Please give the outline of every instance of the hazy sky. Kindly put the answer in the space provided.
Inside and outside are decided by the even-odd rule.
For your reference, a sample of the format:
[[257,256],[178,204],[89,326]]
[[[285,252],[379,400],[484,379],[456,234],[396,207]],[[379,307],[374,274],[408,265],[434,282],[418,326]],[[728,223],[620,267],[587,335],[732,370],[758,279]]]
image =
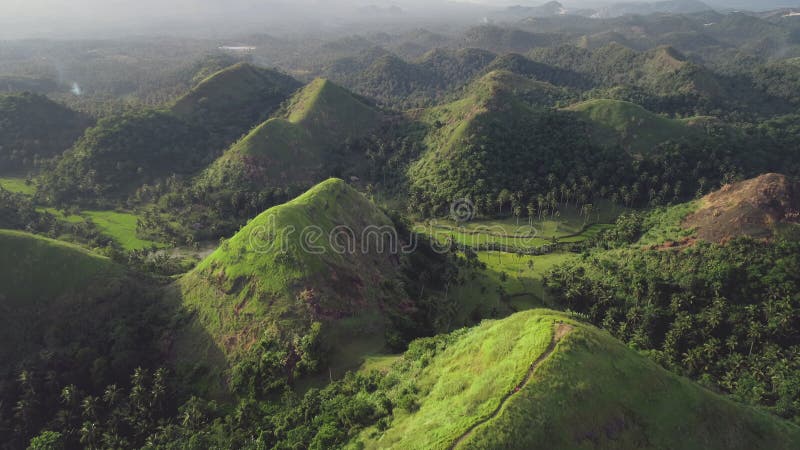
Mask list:
[[[444,0],[216,0],[0,0],[0,35],[12,33],[34,35],[54,34],[64,30],[77,33],[93,30],[122,31],[164,22],[201,23],[207,24],[235,22],[266,23],[306,22],[313,27],[316,22],[351,16],[364,6],[373,5],[385,7],[397,5],[405,9],[407,13],[424,10],[432,13],[445,4]],[[504,0],[498,0],[498,4],[508,5]]]
[[[223,33],[238,29],[260,29],[266,32],[281,26],[288,29],[323,28],[333,25],[343,27],[355,18],[367,19],[381,12],[374,9],[366,11],[362,8],[369,5],[384,7],[396,5],[404,9],[403,17],[409,21],[438,17],[465,21],[478,20],[487,8],[500,8],[517,4],[532,6],[543,4],[548,0],[0,0],[0,39],[19,37],[84,36],[94,33],[109,35],[139,33]],[[705,0],[711,6],[727,5],[739,8],[752,3],[755,9],[766,9],[780,5],[800,4],[800,0]],[[637,0],[560,0],[569,9],[593,6],[600,4],[628,2]]]

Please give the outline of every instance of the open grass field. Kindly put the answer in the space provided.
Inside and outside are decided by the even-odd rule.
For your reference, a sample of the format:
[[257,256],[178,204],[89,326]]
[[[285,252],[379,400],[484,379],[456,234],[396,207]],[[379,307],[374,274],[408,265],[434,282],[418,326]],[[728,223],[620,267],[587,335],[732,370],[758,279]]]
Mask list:
[[138,217],[134,214],[122,212],[110,211],[85,211],[84,215],[92,220],[103,233],[111,237],[125,249],[129,250],[147,248],[153,246],[162,246],[165,245],[152,241],[141,239],[136,236],[136,230]]
[[579,255],[571,253],[555,253],[533,256],[494,251],[477,251],[479,260],[486,265],[486,270],[469,269],[464,275],[465,284],[453,287],[450,295],[457,300],[459,307],[452,328],[471,324],[482,319],[504,317],[518,311],[549,306],[549,298],[544,288],[543,277],[548,270],[558,264],[567,263]]
[[125,250],[134,250],[148,248],[153,246],[165,248],[166,244],[138,238],[136,234],[137,222],[138,218],[134,213],[105,210],[88,210],[82,211],[78,214],[65,215],[62,211],[54,208],[39,208],[40,211],[45,211],[53,215],[60,220],[71,223],[79,223],[90,219],[98,228],[101,232],[112,239]]
[[5,177],[0,177],[0,187],[7,190],[11,192],[28,195],[34,194],[35,190],[35,185],[26,183],[26,179],[23,177],[13,177],[7,176]]
[[565,263],[579,255],[571,253],[556,253],[532,256],[522,255],[500,252],[478,252],[478,259],[487,265],[487,276],[499,286],[502,286],[517,311],[547,305],[547,297],[543,283],[544,274],[554,266]]
[[538,219],[530,221],[526,218],[510,218],[494,220],[476,220],[460,223],[447,219],[434,219],[415,223],[414,231],[434,238],[440,243],[452,238],[457,244],[475,247],[492,244],[522,249],[532,249],[555,243],[576,243],[592,238],[611,225],[625,208],[603,201],[589,217],[582,217],[574,207],[564,207],[557,217]]

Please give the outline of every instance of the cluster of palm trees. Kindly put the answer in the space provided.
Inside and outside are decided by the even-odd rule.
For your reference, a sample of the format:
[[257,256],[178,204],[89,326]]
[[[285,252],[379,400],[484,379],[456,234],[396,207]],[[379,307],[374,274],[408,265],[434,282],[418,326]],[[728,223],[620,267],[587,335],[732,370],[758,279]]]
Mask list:
[[172,395],[167,386],[167,371],[162,368],[150,373],[146,369],[138,368],[132,373],[130,388],[126,390],[115,384],[107,386],[100,396],[87,394],[73,384],[62,387],[59,397],[59,406],[54,415],[44,407],[48,399],[40,398],[48,391],[40,386],[36,376],[28,371],[22,371],[18,379],[20,396],[14,408],[14,418],[17,434],[29,435],[40,429],[48,430],[32,437],[31,448],[49,448],[45,444],[56,445],[60,448],[82,447],[87,449],[139,447],[164,423],[172,411]]

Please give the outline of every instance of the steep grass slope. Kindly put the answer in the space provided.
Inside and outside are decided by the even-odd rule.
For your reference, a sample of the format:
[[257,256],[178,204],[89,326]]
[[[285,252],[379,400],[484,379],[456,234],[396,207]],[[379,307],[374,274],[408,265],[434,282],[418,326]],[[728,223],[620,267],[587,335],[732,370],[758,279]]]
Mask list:
[[[352,357],[357,362],[358,355],[346,355],[345,345],[355,337],[373,351],[382,349],[388,314],[413,306],[398,283],[399,258],[390,252],[390,234],[384,234],[393,223],[362,195],[338,179],[331,179],[321,183],[291,202],[264,211],[178,282],[185,307],[195,315],[194,326],[201,328],[213,337],[213,342],[207,342],[207,352],[222,350],[229,360],[235,360],[250,351],[267,332],[276,335],[274,341],[290,347],[299,355],[298,340],[307,335],[316,327],[322,332],[334,363]],[[185,344],[196,351],[197,343],[188,338]]]
[[325,162],[334,157],[333,153],[349,140],[364,136],[377,127],[381,121],[381,113],[343,88],[325,79],[317,79],[292,96],[285,115],[267,120],[230,148],[208,170],[201,181],[217,188],[246,188],[310,183],[318,181],[326,176]]
[[664,370],[596,328],[573,321],[562,314],[544,310],[531,310],[500,320],[486,321],[477,327],[414,344],[405,357],[387,372],[389,395],[404,392],[414,394],[414,407],[395,410],[390,420],[363,432],[350,443],[349,448],[449,449],[453,448],[510,449],[550,448],[555,449],[650,449],[673,448],[696,449],[791,449],[800,444],[800,427],[757,410],[739,405]]
[[693,125],[706,122],[709,118],[672,119],[655,114],[633,103],[624,101],[603,99],[595,99],[568,106],[565,110],[574,112],[580,117],[593,125],[593,138],[599,142],[608,145],[621,145],[631,153],[648,153],[659,144],[672,140],[690,139],[702,135],[702,129]]

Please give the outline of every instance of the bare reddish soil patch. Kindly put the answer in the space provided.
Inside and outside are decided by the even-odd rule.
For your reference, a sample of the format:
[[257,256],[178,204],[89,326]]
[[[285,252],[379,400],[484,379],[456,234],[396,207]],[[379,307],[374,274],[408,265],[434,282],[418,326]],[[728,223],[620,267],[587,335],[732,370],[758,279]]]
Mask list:
[[752,179],[728,185],[704,197],[698,210],[686,217],[682,223],[683,227],[696,229],[696,236],[700,239],[713,242],[723,242],[735,237],[745,235],[755,237],[770,237],[775,226],[781,223],[800,223],[800,186],[783,175],[770,173]]

